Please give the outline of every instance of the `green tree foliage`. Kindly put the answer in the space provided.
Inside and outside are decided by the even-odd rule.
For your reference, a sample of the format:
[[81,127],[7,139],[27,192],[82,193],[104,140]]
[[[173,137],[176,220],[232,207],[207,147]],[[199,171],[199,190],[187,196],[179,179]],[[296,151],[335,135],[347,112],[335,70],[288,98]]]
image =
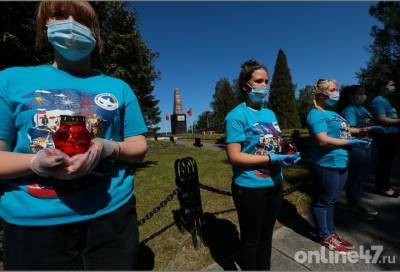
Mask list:
[[34,45],[35,43],[35,18],[37,3],[35,2],[21,2],[0,2],[0,71],[8,67],[15,66],[36,65],[49,62],[51,59],[51,52],[47,46],[42,52],[36,52]]
[[274,111],[277,117],[279,124],[281,128],[296,128],[300,127],[300,125],[297,107],[295,99],[295,86],[292,82],[290,71],[287,63],[287,59],[285,54],[281,48],[278,53],[271,85],[271,92],[268,105],[269,108]]
[[195,127],[196,132],[209,131],[215,130],[214,129],[215,125],[214,118],[214,113],[210,111],[204,111],[203,113],[199,115]]
[[394,79],[398,88],[400,85],[400,2],[388,2],[380,2],[374,6],[370,7],[369,13],[383,25],[381,26],[373,26],[371,30],[371,35],[374,40],[372,45],[370,45],[369,50],[371,54],[371,58],[367,64],[367,67],[362,69],[357,75],[361,84],[365,86],[367,91],[370,96],[373,96],[377,94],[379,90],[379,80]]
[[224,78],[219,80],[216,84],[215,91],[211,104],[214,114],[215,129],[212,129],[219,132],[223,132],[224,128],[224,120],[229,111],[233,109],[238,103],[236,95],[228,79]]
[[302,129],[303,128],[307,127],[306,120],[308,113],[312,108],[313,107],[312,96],[312,86],[308,85],[307,85],[299,91],[299,96],[297,101],[298,109],[301,125]]
[[[133,88],[138,99],[147,124],[151,127],[160,122],[160,111],[158,107],[158,102],[152,94],[154,81],[160,77],[153,64],[158,55],[152,51],[142,39],[136,23],[137,14],[128,6],[129,2],[102,2],[90,2],[98,13],[101,29],[101,34],[104,41],[104,51],[102,55],[93,54],[93,65],[105,73],[123,79]],[[35,15],[38,2],[0,2],[0,54],[1,60],[0,69],[12,66],[25,66],[52,62],[52,49],[49,45],[39,52],[35,50]]]

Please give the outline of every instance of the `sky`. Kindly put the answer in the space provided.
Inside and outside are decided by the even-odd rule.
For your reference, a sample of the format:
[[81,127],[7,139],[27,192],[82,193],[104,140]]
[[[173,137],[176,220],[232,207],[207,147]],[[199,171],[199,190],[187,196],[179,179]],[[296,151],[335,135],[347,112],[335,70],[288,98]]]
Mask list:
[[293,83],[297,85],[297,91],[307,85],[311,85],[319,78],[336,79],[339,84],[357,84],[356,72],[365,66],[371,55],[367,49],[373,40],[370,35],[371,27],[379,24],[377,20],[369,15],[368,8],[377,2],[209,2],[164,2],[130,2],[128,7],[136,10],[138,17],[138,27],[143,39],[151,50],[160,54],[153,64],[161,72],[161,78],[155,82],[154,95],[159,101],[159,107],[161,111],[162,121],[159,125],[162,132],[171,128],[165,121],[165,113],[172,114],[173,108],[173,92],[176,87],[180,89],[184,110],[193,109],[192,122],[196,121],[198,115],[207,110],[211,110],[210,105],[217,81],[223,78],[234,80],[238,77],[241,64],[252,57],[268,67],[271,80],[278,51],[280,47],[286,54]]

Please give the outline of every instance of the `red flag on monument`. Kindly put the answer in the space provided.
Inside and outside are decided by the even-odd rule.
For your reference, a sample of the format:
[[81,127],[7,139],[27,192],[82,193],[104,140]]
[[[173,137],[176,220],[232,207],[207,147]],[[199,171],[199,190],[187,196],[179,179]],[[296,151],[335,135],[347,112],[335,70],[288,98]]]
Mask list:
[[188,115],[191,116],[192,116],[192,108],[190,108],[187,112]]
[[166,113],[165,118],[166,121],[169,121],[170,119],[170,117],[168,113]]

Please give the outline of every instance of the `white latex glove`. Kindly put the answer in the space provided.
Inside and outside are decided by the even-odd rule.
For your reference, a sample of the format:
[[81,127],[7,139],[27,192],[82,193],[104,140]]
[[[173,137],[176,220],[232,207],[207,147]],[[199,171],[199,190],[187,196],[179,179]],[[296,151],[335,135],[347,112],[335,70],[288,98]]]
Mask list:
[[68,155],[57,149],[53,148],[48,148],[40,150],[38,153],[37,152],[30,162],[30,167],[33,172],[40,176],[45,177],[51,176],[54,171],[56,166],[62,165],[68,159]]
[[93,143],[94,142],[100,146],[101,146],[101,157],[102,159],[107,157],[112,156],[112,158],[117,158],[120,152],[120,145],[116,142],[111,140],[107,140],[102,138],[97,138],[93,139]]
[[97,144],[98,143],[93,143],[90,147],[87,152],[80,154],[75,155],[71,157],[68,161],[68,165],[66,169],[67,170],[66,174],[61,176],[57,176],[57,178],[65,180],[69,180],[84,176],[90,174],[98,163],[101,158],[101,145]]

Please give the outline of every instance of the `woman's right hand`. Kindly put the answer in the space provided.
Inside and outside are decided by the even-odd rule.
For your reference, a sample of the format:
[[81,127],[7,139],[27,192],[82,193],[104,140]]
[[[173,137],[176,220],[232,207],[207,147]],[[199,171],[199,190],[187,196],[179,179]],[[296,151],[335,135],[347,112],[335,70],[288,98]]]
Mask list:
[[53,148],[48,148],[40,150],[38,153],[37,152],[30,162],[30,167],[33,172],[38,175],[44,177],[54,176],[55,171],[59,171],[59,166],[60,166],[68,161],[69,157],[68,155],[57,149]]
[[297,153],[289,155],[277,154],[273,153],[269,154],[270,162],[270,164],[277,164],[281,166],[282,167],[286,167],[291,166],[297,163],[301,159],[300,152],[297,152]]
[[372,140],[368,139],[363,139],[352,138],[348,139],[348,145],[351,147],[356,147],[369,148],[372,142]]

